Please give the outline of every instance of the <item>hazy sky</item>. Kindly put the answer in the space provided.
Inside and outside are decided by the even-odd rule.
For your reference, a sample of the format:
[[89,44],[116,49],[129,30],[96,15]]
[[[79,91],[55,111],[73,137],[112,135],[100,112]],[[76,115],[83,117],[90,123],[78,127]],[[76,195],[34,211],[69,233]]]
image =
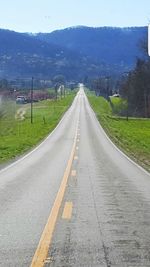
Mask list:
[[71,26],[81,25],[94,26],[98,27],[103,26],[116,26],[120,27],[127,26],[140,26],[147,25],[150,20],[150,0],[0,0],[0,28],[9,29],[21,32],[49,32],[54,30],[63,28]]

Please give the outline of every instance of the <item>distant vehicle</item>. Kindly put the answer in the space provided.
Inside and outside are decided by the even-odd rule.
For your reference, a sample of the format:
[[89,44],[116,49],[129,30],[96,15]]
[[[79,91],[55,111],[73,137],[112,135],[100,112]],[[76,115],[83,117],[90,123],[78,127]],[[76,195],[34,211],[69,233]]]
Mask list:
[[121,96],[117,93],[116,93],[111,96],[113,97],[119,97]]
[[26,104],[27,102],[27,98],[24,96],[17,96],[16,100],[16,104]]

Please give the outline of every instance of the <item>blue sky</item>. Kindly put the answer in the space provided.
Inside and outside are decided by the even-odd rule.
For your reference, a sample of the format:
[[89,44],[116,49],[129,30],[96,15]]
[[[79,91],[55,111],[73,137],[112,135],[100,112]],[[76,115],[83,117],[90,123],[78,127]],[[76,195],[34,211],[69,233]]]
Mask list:
[[81,25],[93,26],[97,27],[104,26],[116,26],[120,27],[129,26],[142,26],[147,25],[150,20],[150,0],[0,0],[0,28],[9,29],[21,32],[50,32],[56,29],[60,29],[72,26]]

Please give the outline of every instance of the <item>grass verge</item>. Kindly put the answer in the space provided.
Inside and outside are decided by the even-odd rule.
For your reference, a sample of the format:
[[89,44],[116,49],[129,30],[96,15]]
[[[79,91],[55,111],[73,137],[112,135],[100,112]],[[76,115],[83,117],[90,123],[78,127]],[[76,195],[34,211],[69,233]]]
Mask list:
[[105,130],[114,143],[124,151],[127,155],[146,169],[150,172],[150,119],[129,118],[129,122],[125,119],[127,118],[114,116],[110,105],[108,101],[107,101],[102,97],[96,97],[95,95],[87,94],[90,103],[97,116],[98,119]]
[[66,98],[60,99],[56,101],[52,100],[47,100],[36,103],[34,103],[33,108],[33,124],[30,123],[30,104],[22,105],[18,105],[13,101],[7,101],[2,104],[5,106],[0,108],[4,111],[3,112],[0,118],[0,163],[5,163],[5,162],[14,158],[24,153],[29,150],[36,145],[48,135],[56,126],[65,112],[71,104],[76,94],[72,93],[66,96]]

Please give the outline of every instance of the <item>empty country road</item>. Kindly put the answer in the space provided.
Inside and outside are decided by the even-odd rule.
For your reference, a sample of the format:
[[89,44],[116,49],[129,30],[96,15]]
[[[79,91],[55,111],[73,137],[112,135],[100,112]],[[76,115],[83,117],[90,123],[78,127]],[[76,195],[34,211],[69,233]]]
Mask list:
[[54,131],[43,143],[30,153],[20,160],[0,171],[0,266],[5,267],[45,266],[50,267],[123,267],[150,267],[150,174],[145,171],[131,161],[113,145],[101,127],[87,100],[82,85],[72,105]]

